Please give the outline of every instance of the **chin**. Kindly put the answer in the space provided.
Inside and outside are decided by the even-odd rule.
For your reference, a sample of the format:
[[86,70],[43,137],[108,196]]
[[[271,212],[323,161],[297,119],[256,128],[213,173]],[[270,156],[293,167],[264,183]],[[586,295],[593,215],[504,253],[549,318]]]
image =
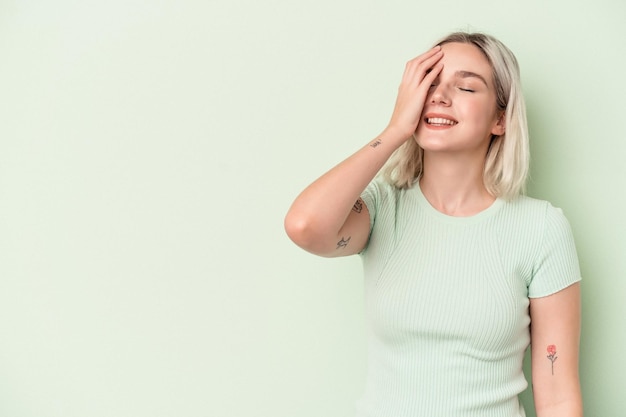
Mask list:
[[414,139],[419,146],[423,149],[427,151],[440,151],[449,150],[450,144],[449,140],[442,140],[442,138],[435,138],[428,135],[419,135],[415,134]]

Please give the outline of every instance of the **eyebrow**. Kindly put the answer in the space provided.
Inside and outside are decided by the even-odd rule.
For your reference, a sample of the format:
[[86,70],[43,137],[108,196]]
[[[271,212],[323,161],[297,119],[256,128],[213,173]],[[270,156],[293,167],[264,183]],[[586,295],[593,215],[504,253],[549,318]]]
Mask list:
[[488,86],[487,82],[485,78],[479,74],[469,71],[456,71],[454,76],[461,78],[477,78],[481,80],[486,86]]

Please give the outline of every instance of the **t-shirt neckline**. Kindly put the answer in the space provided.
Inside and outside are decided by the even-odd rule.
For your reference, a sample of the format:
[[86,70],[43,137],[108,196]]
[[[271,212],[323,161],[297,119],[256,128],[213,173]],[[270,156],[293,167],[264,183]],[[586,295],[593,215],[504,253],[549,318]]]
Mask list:
[[469,224],[478,222],[493,216],[500,208],[505,201],[500,198],[496,198],[490,206],[475,214],[470,216],[453,216],[441,212],[431,205],[431,204],[422,192],[419,181],[414,185],[419,205],[423,207],[428,214],[444,222],[458,224]]

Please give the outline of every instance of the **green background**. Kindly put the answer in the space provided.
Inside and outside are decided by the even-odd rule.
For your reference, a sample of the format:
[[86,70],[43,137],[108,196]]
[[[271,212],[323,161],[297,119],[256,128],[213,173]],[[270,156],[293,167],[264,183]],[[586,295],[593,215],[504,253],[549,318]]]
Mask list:
[[532,179],[528,192],[563,208],[574,229],[584,279],[581,371],[586,417],[624,414],[626,255],[625,191],[626,170],[625,81],[626,3],[619,0],[574,1],[464,1],[208,0],[3,1],[0,7],[0,415],[10,417],[146,417],[173,416],[350,417],[366,373],[361,267],[358,257],[330,260],[310,256],[290,243],[282,230],[282,218],[295,195],[313,179],[378,134],[388,121],[404,64],[452,29],[484,30],[500,38],[515,52],[521,64],[532,138]]

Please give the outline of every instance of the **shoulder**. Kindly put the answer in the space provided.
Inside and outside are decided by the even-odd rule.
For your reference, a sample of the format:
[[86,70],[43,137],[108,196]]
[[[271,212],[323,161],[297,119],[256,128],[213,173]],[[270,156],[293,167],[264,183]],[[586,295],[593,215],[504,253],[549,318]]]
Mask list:
[[549,201],[537,199],[526,196],[520,196],[512,200],[505,202],[498,218],[498,227],[505,233],[511,236],[526,240],[537,249],[544,246],[545,242],[551,240],[572,241],[572,234],[569,222],[564,214],[562,209],[551,204]]
[[516,254],[524,266],[528,296],[532,298],[541,297],[554,293],[581,279],[573,234],[568,221],[561,208],[556,207],[547,201],[524,196],[520,196],[504,204],[500,214],[498,227],[502,238],[502,246],[509,249],[511,254]]
[[548,201],[534,198],[522,195],[505,203],[505,214],[514,217],[516,221],[529,222],[539,225],[545,226],[549,224],[567,222],[562,209],[554,206]]
[[524,195],[521,195],[507,202],[508,205],[521,212],[528,213],[538,212],[545,211],[547,207],[551,206],[551,203],[545,200],[538,199]]
[[403,191],[381,177],[377,177],[371,181],[361,195],[361,196],[371,215],[375,216],[376,213],[387,208],[394,206],[399,197]]
[[401,190],[381,177],[377,177],[370,182],[366,188],[363,193],[364,196],[370,196],[377,199],[385,199],[394,198]]
[[[360,196],[368,210],[370,218],[370,239],[367,248],[373,247],[378,249],[373,252],[379,252],[381,246],[395,245],[397,236],[398,216],[402,216],[398,212],[398,208],[402,206],[408,190],[398,188],[380,177],[376,177],[366,188]],[[363,252],[372,253],[371,249]]]

